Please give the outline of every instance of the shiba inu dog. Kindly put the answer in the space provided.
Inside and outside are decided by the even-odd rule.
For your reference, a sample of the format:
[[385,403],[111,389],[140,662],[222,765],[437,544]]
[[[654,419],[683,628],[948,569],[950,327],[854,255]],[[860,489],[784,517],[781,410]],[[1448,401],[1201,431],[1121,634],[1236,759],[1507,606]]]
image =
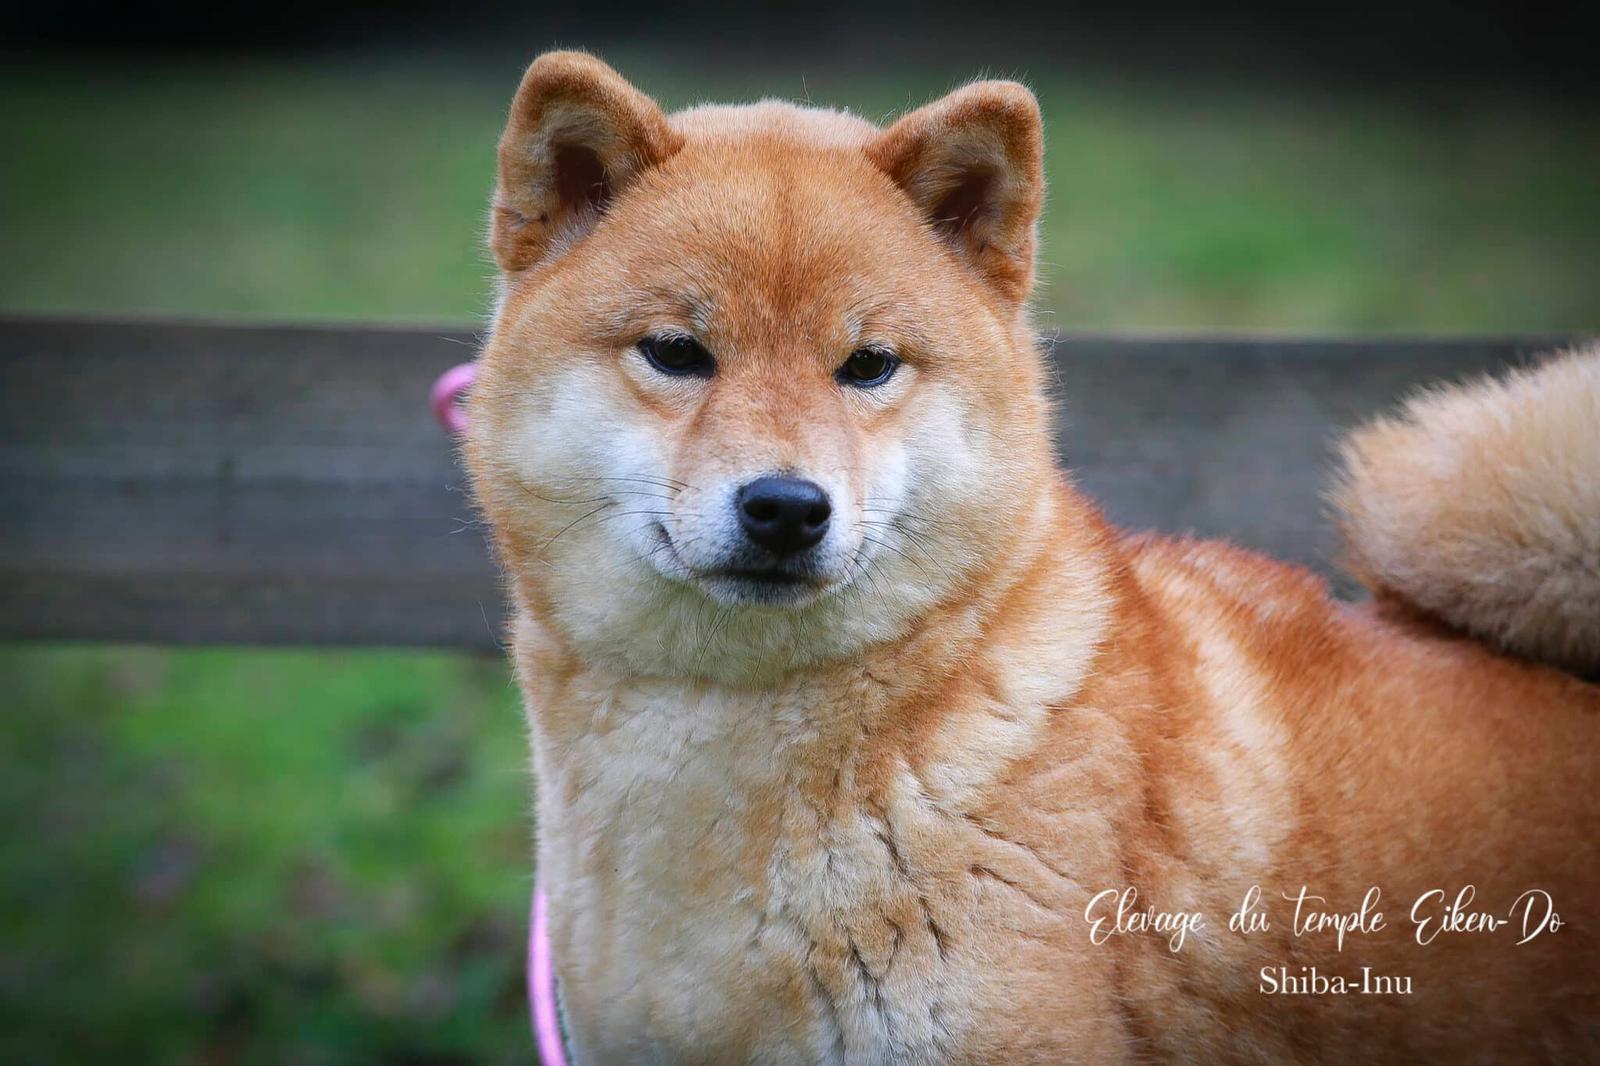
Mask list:
[[[571,1054],[578,1063],[961,1063],[1593,1060],[1600,1055],[1600,688],[1581,678],[1600,667],[1600,352],[1571,353],[1504,380],[1427,395],[1351,439],[1338,491],[1352,565],[1376,594],[1368,605],[1340,604],[1312,574],[1221,544],[1128,535],[1110,527],[1052,459],[1044,366],[1026,317],[1043,189],[1041,116],[1029,90],[1010,82],[976,82],[883,128],[846,114],[770,102],[667,113],[596,58],[553,52],[527,70],[501,141],[490,234],[501,290],[470,402],[466,456],[506,574],[537,779],[538,859]],[[1524,919],[1558,916],[1520,945]],[[1383,977],[1374,994],[1331,993],[1340,988]]]

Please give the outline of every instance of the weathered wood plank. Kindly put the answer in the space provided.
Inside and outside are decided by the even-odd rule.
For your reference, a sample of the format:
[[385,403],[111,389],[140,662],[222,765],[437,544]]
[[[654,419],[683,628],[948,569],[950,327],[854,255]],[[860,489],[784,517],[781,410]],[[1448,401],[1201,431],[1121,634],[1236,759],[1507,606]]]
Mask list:
[[0,635],[163,641],[490,646],[501,600],[447,439],[425,408],[426,391],[438,371],[473,354],[471,335],[449,331],[140,324],[78,324],[19,321],[0,324],[0,596],[6,605]]
[[[492,648],[500,627],[500,596],[449,441],[425,410],[426,390],[439,371],[473,354],[472,335],[451,330],[18,320],[0,321],[0,638],[78,638],[182,643],[375,644]],[[1558,339],[1353,341],[1079,338],[1055,345],[1063,419],[1060,444],[1081,481],[1118,521],[1135,526],[1222,536],[1328,571],[1335,543],[1319,504],[1331,436],[1417,383],[1506,365],[1555,344]]]
[[1527,361],[1532,355],[1561,346],[1564,337],[1494,339],[1300,340],[1260,339],[1065,339],[1054,348],[1062,405],[1057,447],[1081,484],[1122,526],[1221,537],[1336,577],[1337,537],[1323,505],[1338,436],[1423,383],[1453,380]]

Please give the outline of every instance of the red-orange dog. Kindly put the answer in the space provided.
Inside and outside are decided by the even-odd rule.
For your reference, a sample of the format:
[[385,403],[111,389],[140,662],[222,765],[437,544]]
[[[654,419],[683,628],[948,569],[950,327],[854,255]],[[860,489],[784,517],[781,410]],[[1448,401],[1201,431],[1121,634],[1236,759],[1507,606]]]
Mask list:
[[1370,606],[1340,605],[1314,576],[1225,545],[1121,535],[1053,464],[1043,369],[1025,314],[1043,186],[1038,105],[1020,84],[975,83],[882,129],[853,116],[772,102],[667,114],[597,59],[557,52],[527,72],[501,143],[491,236],[503,292],[471,402],[470,469],[506,569],[515,610],[514,655],[536,753],[540,872],[553,900],[552,937],[571,1048],[578,1063],[957,1063],[1593,1060],[1599,1057],[1600,689],[1577,676],[1600,668],[1600,352],[1570,354],[1505,381],[1426,396],[1350,441],[1340,499],[1353,564],[1378,595]]

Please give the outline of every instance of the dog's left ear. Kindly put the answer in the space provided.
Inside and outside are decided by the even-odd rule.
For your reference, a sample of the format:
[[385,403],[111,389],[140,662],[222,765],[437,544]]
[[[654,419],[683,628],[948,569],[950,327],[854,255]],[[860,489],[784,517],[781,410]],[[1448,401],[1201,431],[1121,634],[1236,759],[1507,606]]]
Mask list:
[[1018,306],[1025,300],[1032,286],[1036,245],[1035,229],[1043,198],[1043,131],[1037,99],[1025,86],[1008,80],[973,83],[898,120],[867,147],[868,155],[915,203],[931,227],[976,269],[1007,305]]

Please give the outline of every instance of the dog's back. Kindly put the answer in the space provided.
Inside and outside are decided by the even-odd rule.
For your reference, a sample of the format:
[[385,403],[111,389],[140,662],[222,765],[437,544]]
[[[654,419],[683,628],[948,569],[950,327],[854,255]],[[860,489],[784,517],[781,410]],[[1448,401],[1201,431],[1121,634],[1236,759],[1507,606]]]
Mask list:
[[[1589,967],[1600,951],[1595,885],[1599,862],[1600,688],[1551,667],[1517,659],[1397,604],[1340,605],[1313,576],[1223,545],[1146,538],[1126,543],[1136,595],[1149,617],[1133,627],[1156,635],[1136,652],[1102,664],[1109,678],[1128,672],[1157,674],[1172,701],[1155,714],[1129,716],[1135,744],[1143,750],[1143,807],[1124,829],[1130,882],[1157,900],[1186,900],[1218,919],[1233,914],[1252,885],[1262,885],[1272,930],[1196,939],[1184,970],[1150,944],[1138,945],[1126,991],[1159,1058],[1280,1061],[1590,1061],[1600,1054],[1600,999]],[[1299,887],[1310,895],[1304,912],[1351,913],[1375,887],[1383,928],[1356,930],[1338,947],[1332,935],[1293,928]],[[1342,995],[1311,984],[1314,975],[1342,977],[1354,990]],[[1477,931],[1449,930],[1456,906]],[[1174,1003],[1188,999],[1186,1024],[1170,1024]],[[1485,931],[1478,913],[1505,924]],[[1561,917],[1539,932],[1549,907]]]

